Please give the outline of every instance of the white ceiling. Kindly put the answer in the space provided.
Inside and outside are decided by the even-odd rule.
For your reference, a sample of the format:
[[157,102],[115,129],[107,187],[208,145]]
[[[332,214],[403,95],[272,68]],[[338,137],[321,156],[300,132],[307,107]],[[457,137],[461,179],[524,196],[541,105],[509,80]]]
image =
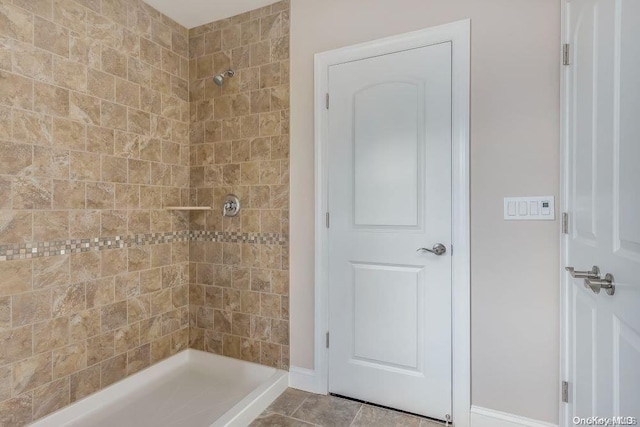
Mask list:
[[208,23],[265,6],[276,2],[278,0],[142,0],[182,25],[190,29]]

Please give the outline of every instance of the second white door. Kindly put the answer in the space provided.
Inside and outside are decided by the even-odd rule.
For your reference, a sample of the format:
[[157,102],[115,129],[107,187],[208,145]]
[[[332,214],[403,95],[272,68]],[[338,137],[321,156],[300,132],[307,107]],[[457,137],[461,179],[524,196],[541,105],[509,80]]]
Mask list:
[[[329,169],[329,321],[330,325],[329,392],[439,419],[446,419],[451,412],[452,387],[451,294],[451,249],[452,232],[451,209],[451,42],[433,45],[331,66],[329,70],[329,90],[330,94],[328,159]],[[437,248],[444,248],[446,252],[439,254]]]

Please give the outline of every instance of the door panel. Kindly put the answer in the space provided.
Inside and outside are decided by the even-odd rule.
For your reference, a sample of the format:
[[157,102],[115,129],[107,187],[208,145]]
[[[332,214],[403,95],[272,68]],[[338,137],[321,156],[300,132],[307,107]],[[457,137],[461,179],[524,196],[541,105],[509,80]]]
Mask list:
[[[422,331],[421,317],[418,308],[423,302],[423,293],[420,285],[423,280],[423,269],[410,267],[362,264],[354,264],[354,293],[353,297],[354,307],[354,347],[353,358],[382,366],[387,366],[417,369],[419,356],[419,336]],[[379,345],[382,341],[385,345]]]
[[617,318],[614,319],[614,359],[617,363],[614,364],[614,406],[616,413],[625,414],[633,414],[638,412],[638,400],[640,396],[640,382],[637,381],[640,377],[640,334],[622,322]]
[[418,100],[425,98],[417,84],[402,82],[386,82],[364,88],[354,95],[354,164],[355,226],[418,226],[419,213],[418,208],[421,197],[419,181],[419,169],[422,165],[418,161],[423,143],[419,140],[424,124],[419,118],[424,114]]
[[570,425],[572,416],[640,416],[640,280],[637,273],[640,269],[640,147],[640,78],[638,74],[640,63],[640,4],[632,0],[568,0],[567,5],[568,30],[572,54],[567,68],[568,144],[568,210],[572,224],[567,239],[567,265],[580,270],[589,270],[594,264],[600,268],[601,276],[610,273],[614,276],[615,293],[609,296],[604,290],[596,294],[580,279],[567,278],[568,292],[574,303],[569,306],[569,381],[572,385],[564,424]]
[[[328,205],[331,216],[329,235],[329,321],[331,341],[329,352],[329,392],[442,419],[451,411],[451,43],[444,43],[331,66],[329,70],[330,95],[328,153]],[[422,247],[431,248],[436,242],[447,246],[447,253],[441,256],[415,250]]]
[[640,157],[640,145],[637,140],[640,133],[640,121],[638,117],[640,110],[640,72],[640,24],[640,3],[636,0],[618,0],[616,18],[619,22],[615,46],[617,53],[614,89],[619,100],[619,112],[614,112],[616,123],[619,127],[617,134],[614,134],[614,170],[616,174],[614,188],[615,206],[615,247],[621,250],[620,255],[640,260],[640,196],[637,185],[640,181],[640,169],[637,162]]

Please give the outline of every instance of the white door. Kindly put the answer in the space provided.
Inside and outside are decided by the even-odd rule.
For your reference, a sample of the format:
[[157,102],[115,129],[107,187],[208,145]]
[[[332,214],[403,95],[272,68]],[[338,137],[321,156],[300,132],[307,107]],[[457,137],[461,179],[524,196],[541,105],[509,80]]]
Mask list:
[[[598,266],[603,279],[608,272],[614,277],[615,293],[610,296],[603,287],[597,295],[590,287],[585,287],[585,279],[567,277],[567,306],[569,406],[564,421],[565,425],[573,425],[572,417],[602,416],[640,416],[640,2],[636,0],[571,0],[567,3],[568,39],[570,46],[570,65],[566,67],[567,87],[567,189],[569,218],[569,233],[566,239],[566,265],[579,270],[590,270],[592,266]],[[599,290],[598,283],[593,283],[595,291]]]
[[[330,337],[329,360],[329,392],[440,419],[451,413],[451,155],[451,42],[433,45],[331,66],[329,70],[329,91],[330,95],[328,161],[328,205],[330,213],[329,244],[329,313]],[[432,249],[438,242],[447,250],[439,255],[418,248]]]

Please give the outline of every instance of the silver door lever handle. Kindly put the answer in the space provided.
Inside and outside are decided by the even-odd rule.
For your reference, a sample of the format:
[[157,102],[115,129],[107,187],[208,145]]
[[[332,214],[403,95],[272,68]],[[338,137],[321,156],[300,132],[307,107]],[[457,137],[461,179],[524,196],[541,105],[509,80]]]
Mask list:
[[605,289],[606,293],[610,296],[614,295],[615,291],[614,277],[610,274],[606,274],[604,279],[595,279],[585,278],[585,286],[588,287],[596,294],[600,293],[600,289]]
[[585,279],[600,279],[600,271],[597,266],[593,266],[590,271],[577,271],[572,267],[565,267],[565,270],[570,274],[572,278]]
[[417,252],[429,252],[439,256],[445,254],[446,252],[446,248],[443,244],[439,243],[436,243],[433,247],[432,249],[424,248],[419,248],[418,247]]

